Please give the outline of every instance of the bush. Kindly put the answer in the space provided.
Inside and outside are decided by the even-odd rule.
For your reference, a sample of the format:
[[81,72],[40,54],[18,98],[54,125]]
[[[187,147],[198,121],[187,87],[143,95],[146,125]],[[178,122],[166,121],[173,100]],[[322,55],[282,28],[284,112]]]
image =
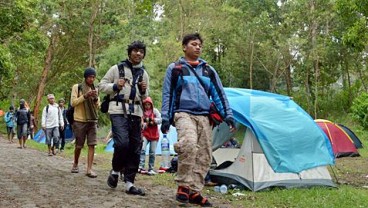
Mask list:
[[368,93],[362,93],[362,94],[354,99],[351,108],[351,113],[354,119],[355,119],[365,128],[367,128],[368,126],[368,120],[367,116],[368,112]]

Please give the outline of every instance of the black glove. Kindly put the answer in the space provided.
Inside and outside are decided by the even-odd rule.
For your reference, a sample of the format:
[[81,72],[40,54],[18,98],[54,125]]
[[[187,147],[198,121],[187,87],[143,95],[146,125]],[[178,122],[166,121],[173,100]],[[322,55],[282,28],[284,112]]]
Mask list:
[[225,121],[228,125],[230,128],[235,128],[235,122],[233,118],[231,117],[227,117],[225,120]]
[[164,134],[165,134],[169,131],[170,125],[169,121],[167,120],[162,120],[161,128],[161,132]]

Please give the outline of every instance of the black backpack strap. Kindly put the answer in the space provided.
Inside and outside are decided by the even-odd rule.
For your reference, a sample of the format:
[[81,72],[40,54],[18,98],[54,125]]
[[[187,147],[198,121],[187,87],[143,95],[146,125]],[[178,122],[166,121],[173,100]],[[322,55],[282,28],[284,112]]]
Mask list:
[[136,95],[137,91],[136,86],[138,83],[139,82],[143,80],[144,69],[143,67],[138,69],[138,68],[134,70],[129,67],[131,71],[133,76],[133,78],[132,82],[131,91],[129,97],[129,108],[130,112],[134,112],[134,106],[135,102],[134,102]]

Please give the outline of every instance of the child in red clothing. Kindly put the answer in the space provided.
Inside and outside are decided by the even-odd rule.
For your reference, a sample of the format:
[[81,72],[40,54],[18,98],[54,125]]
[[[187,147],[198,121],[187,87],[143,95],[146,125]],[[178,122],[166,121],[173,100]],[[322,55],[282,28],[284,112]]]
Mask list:
[[[161,113],[154,107],[152,99],[148,96],[143,102],[144,111],[143,120],[142,136],[143,142],[141,153],[139,169],[139,173],[146,173],[150,175],[157,174],[154,170],[155,157],[155,153],[157,145],[159,138],[159,133],[158,124],[161,124],[162,120],[161,117]],[[144,166],[145,166],[146,148],[148,144],[150,145],[149,154],[148,172],[145,171]]]

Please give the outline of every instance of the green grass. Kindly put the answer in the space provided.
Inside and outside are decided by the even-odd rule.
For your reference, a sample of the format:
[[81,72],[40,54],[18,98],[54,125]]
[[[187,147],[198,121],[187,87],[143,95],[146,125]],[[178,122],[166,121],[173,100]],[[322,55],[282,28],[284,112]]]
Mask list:
[[[248,190],[231,190],[225,195],[213,191],[213,187],[207,187],[203,190],[204,196],[211,196],[211,202],[229,204],[233,207],[292,207],[304,208],[315,207],[359,207],[367,207],[368,195],[368,189],[350,185],[339,185],[338,188],[317,187],[300,189],[282,189],[276,188],[269,190],[257,192],[252,192]],[[104,151],[106,144],[101,141],[110,129],[109,128],[99,128],[99,143],[96,147],[96,153],[95,160],[99,168],[108,170],[111,166],[111,160],[112,154]],[[352,129],[363,142],[364,148],[359,150],[361,157],[367,159],[368,157],[368,132],[346,116],[335,120],[329,118],[329,120],[343,124]],[[175,189],[174,174],[159,174],[154,177],[147,177],[147,180],[152,180],[154,185],[160,185]],[[31,140],[27,140],[28,147],[47,152],[47,146],[44,144],[40,144]],[[67,142],[64,153],[61,155],[69,158],[73,158],[74,145]],[[344,167],[344,171],[354,172],[358,174],[363,174],[368,175],[368,167],[358,170],[348,167]],[[0,119],[0,132],[6,139],[6,132],[4,122]],[[160,163],[161,157],[157,156],[155,167],[158,168]],[[86,157],[87,153],[87,148],[83,148],[81,157]],[[232,196],[236,192],[243,194],[243,196]]]

